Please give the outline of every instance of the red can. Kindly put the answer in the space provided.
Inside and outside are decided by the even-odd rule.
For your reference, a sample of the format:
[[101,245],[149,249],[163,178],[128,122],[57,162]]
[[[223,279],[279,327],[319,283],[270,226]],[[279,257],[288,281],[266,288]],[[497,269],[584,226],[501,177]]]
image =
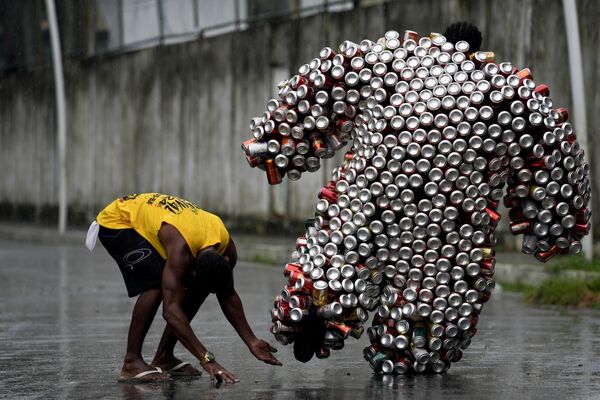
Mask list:
[[527,166],[531,168],[544,168],[545,166],[545,160],[542,158],[534,158],[527,163]]
[[315,87],[320,88],[329,88],[333,87],[335,83],[333,79],[330,75],[319,74],[315,79],[313,83]]
[[285,155],[292,155],[295,151],[295,142],[293,138],[287,137],[283,137],[281,141],[281,153]]
[[326,324],[327,328],[335,331],[341,334],[344,338],[344,339],[347,338],[352,328],[342,323],[334,322],[329,322]]
[[300,290],[293,286],[287,286],[282,290],[281,294],[283,301],[288,301],[291,296],[295,294],[300,292]]
[[278,321],[280,319],[279,315],[279,311],[278,308],[273,308],[275,309],[271,309],[270,313],[271,317],[271,321],[274,322]]
[[539,84],[534,90],[535,93],[538,93],[545,97],[549,96],[549,88],[548,86],[544,84]]
[[542,262],[546,262],[556,255],[559,251],[559,248],[557,244],[552,245],[548,251],[541,252],[543,251],[538,251],[534,254],[535,258]]
[[282,182],[282,175],[279,169],[275,166],[274,161],[273,159],[267,159],[264,164],[265,164],[267,176],[268,184],[273,185],[278,184]]
[[576,219],[577,224],[583,224],[588,222],[591,216],[591,212],[586,208],[577,211],[575,215]]
[[304,278],[302,271],[290,271],[288,275],[290,285],[295,285],[295,284],[300,278]]
[[313,291],[314,287],[313,281],[312,280],[308,278],[303,276],[296,281],[295,287],[301,292],[309,292]]
[[364,279],[369,276],[369,269],[363,264],[357,264],[355,268],[356,274],[358,277]]
[[293,272],[302,273],[300,265],[295,263],[287,263],[284,269],[284,276],[288,276]]
[[261,161],[262,160],[258,157],[246,156],[246,160],[250,167],[254,168],[260,165]]
[[521,82],[522,81],[525,79],[533,79],[532,74],[529,68],[524,68],[516,73],[516,76],[520,78]]
[[579,223],[573,227],[573,231],[582,235],[586,235],[589,234],[590,230],[591,227],[589,223],[583,223],[585,224]]
[[296,88],[297,90],[299,86],[303,85],[307,85],[309,84],[309,80],[305,77],[304,76],[296,75],[292,80],[292,86],[295,91]]
[[560,124],[568,120],[569,114],[568,110],[565,108],[564,108],[560,107],[562,108],[557,108],[556,111],[558,113],[559,119],[557,123]]
[[257,141],[256,140],[255,138],[251,138],[242,142],[241,146],[244,152],[248,155],[248,149],[249,145]]
[[510,229],[512,233],[516,235],[519,234],[523,234],[530,233],[531,231],[532,225],[530,221],[524,220],[520,221],[511,222],[510,225]]
[[479,299],[481,303],[486,303],[491,297],[491,293],[484,292],[480,292],[480,297]]
[[486,199],[486,200],[488,204],[488,208],[492,209],[493,210],[497,210],[499,203],[498,201],[495,201],[491,199]]
[[279,314],[279,319],[282,320],[288,320],[290,316],[290,312],[291,308],[290,308],[289,304],[285,303],[278,308]]
[[481,269],[480,272],[481,276],[487,277],[490,278],[494,275],[495,271],[495,259],[491,259],[489,260],[482,260],[480,264]]
[[477,333],[477,329],[474,325],[474,323],[472,319],[472,324],[471,328],[467,331],[469,337],[472,337],[476,335]]
[[402,41],[404,42],[408,40],[412,40],[416,42],[418,41],[418,33],[414,31],[409,30],[405,30],[403,34],[403,38]]
[[501,215],[497,212],[496,211],[486,207],[484,211],[490,216],[490,221],[492,225],[492,226],[496,226],[499,221],[500,221],[501,217]]
[[335,51],[333,50],[329,47],[326,47],[320,50],[319,56],[321,60],[332,60],[336,55]]
[[352,129],[354,127],[354,123],[352,119],[348,117],[344,116],[338,116],[334,119],[335,121],[336,129],[344,133],[349,133]]
[[411,365],[409,358],[403,356],[399,356],[396,360],[394,364],[394,371],[399,374],[404,374],[410,371]]
[[290,306],[294,308],[298,308],[305,309],[310,305],[310,301],[306,295],[295,295],[290,297]]
[[317,134],[315,135],[311,135],[311,143],[314,155],[318,157],[322,157],[327,151],[327,148],[322,139]]
[[327,186],[324,186],[320,191],[318,195],[319,200],[320,199],[324,199],[330,202],[331,203],[336,203],[338,198],[338,193]]
[[482,261],[480,264],[481,268],[487,270],[493,270],[495,267],[495,263],[496,263],[495,259],[491,258],[493,259],[482,260]]

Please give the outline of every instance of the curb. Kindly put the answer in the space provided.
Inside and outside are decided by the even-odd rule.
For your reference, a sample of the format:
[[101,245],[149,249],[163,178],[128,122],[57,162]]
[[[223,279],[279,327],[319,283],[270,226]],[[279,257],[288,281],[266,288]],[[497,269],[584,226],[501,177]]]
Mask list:
[[[265,267],[279,268],[289,262],[291,253],[295,246],[295,237],[240,234],[233,232],[240,260],[253,265],[261,265]],[[497,282],[510,283],[525,282],[534,286],[551,277],[557,276],[569,279],[575,279],[586,280],[600,277],[600,273],[587,271],[567,270],[556,273],[543,266],[524,263],[520,264],[499,261],[496,265],[494,278]],[[58,245],[71,245],[84,247],[86,231],[82,230],[71,230],[61,234],[49,227],[0,223],[0,240],[23,242],[31,242]],[[498,260],[516,258],[527,259],[520,253],[499,253]]]

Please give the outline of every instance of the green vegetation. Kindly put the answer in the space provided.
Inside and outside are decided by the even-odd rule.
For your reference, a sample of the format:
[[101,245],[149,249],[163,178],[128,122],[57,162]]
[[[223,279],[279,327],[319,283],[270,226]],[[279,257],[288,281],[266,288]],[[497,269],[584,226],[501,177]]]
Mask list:
[[506,290],[519,292],[524,294],[525,301],[532,304],[600,308],[600,277],[588,280],[567,278],[561,273],[570,270],[596,272],[600,273],[600,259],[586,260],[582,254],[577,255],[558,257],[548,264],[544,266],[548,271],[552,272],[555,276],[543,282],[537,287],[530,287],[520,284],[506,286]]
[[591,261],[586,260],[582,254],[578,254],[580,255],[575,255],[563,257],[557,257],[556,260],[550,263],[546,266],[549,270],[556,273],[565,270],[578,270],[600,272],[600,259],[594,259]]
[[513,283],[503,282],[499,282],[499,283],[503,289],[509,292],[523,293],[524,294],[532,292],[536,288],[528,284],[520,282]]
[[541,283],[537,288],[523,283],[501,283],[501,286],[507,291],[521,293],[524,299],[527,303],[539,305],[552,305],[578,307],[600,308],[600,278],[587,281],[553,277]]
[[600,279],[588,281],[557,278],[551,278],[545,281],[537,288],[525,296],[526,301],[536,304],[587,307],[595,306],[600,303]]
[[278,264],[278,263],[273,257],[268,254],[262,253],[258,253],[252,256],[250,261],[258,263],[274,265]]

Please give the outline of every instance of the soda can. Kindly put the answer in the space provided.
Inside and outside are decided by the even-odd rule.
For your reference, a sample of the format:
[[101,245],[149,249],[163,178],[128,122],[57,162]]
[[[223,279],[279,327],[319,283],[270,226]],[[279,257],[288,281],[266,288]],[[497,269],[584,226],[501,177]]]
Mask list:
[[428,352],[425,349],[413,346],[412,347],[411,345],[410,350],[417,364],[424,365],[425,365],[429,362],[430,356]]
[[301,321],[304,316],[308,315],[308,311],[309,310],[296,307],[297,308],[291,308],[289,312],[289,316],[290,320],[294,322],[298,322]]
[[320,307],[324,306],[327,303],[329,286],[324,280],[318,280],[313,283],[312,297],[312,301],[315,306]]
[[292,296],[291,296],[289,301],[290,307],[295,308],[307,309],[310,304],[310,300],[307,296],[303,296],[296,295]]
[[277,168],[275,164],[274,159],[267,159],[264,163],[266,169],[267,175],[267,179],[269,184],[272,185],[278,184],[282,182],[282,175],[279,169],[280,168]]
[[332,319],[341,316],[342,312],[343,312],[343,308],[341,304],[337,302],[332,302],[332,303],[321,306],[318,308],[317,313],[320,317],[328,319]]

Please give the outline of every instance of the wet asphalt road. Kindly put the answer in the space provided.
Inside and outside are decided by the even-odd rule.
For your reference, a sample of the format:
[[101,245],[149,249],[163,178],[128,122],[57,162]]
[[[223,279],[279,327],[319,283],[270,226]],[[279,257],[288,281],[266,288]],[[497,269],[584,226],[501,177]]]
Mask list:
[[[445,375],[390,378],[374,376],[360,355],[367,342],[366,335],[359,341],[349,339],[345,348],[328,359],[302,364],[293,359],[291,348],[277,345],[284,367],[272,367],[254,360],[222,315],[214,297],[206,301],[193,323],[195,331],[224,367],[228,368],[242,379],[240,384],[212,389],[206,375],[195,381],[177,381],[157,386],[117,384],[133,300],[128,299],[118,269],[100,245],[92,255],[85,248],[32,245],[0,242],[0,399],[296,399],[433,398],[456,399],[460,398],[515,399],[528,398],[579,399],[600,398],[600,311],[585,311],[542,309],[522,305],[514,295],[497,293],[484,309],[478,326],[479,332],[460,363],[456,363]],[[274,294],[281,289],[284,281],[279,269],[246,264],[242,262],[236,268],[236,285],[244,303],[248,318],[257,335],[274,342],[268,331],[268,313]],[[144,350],[147,359],[151,358],[164,324],[159,315],[149,333]],[[178,346],[176,352],[183,360],[194,361],[184,348]]]

